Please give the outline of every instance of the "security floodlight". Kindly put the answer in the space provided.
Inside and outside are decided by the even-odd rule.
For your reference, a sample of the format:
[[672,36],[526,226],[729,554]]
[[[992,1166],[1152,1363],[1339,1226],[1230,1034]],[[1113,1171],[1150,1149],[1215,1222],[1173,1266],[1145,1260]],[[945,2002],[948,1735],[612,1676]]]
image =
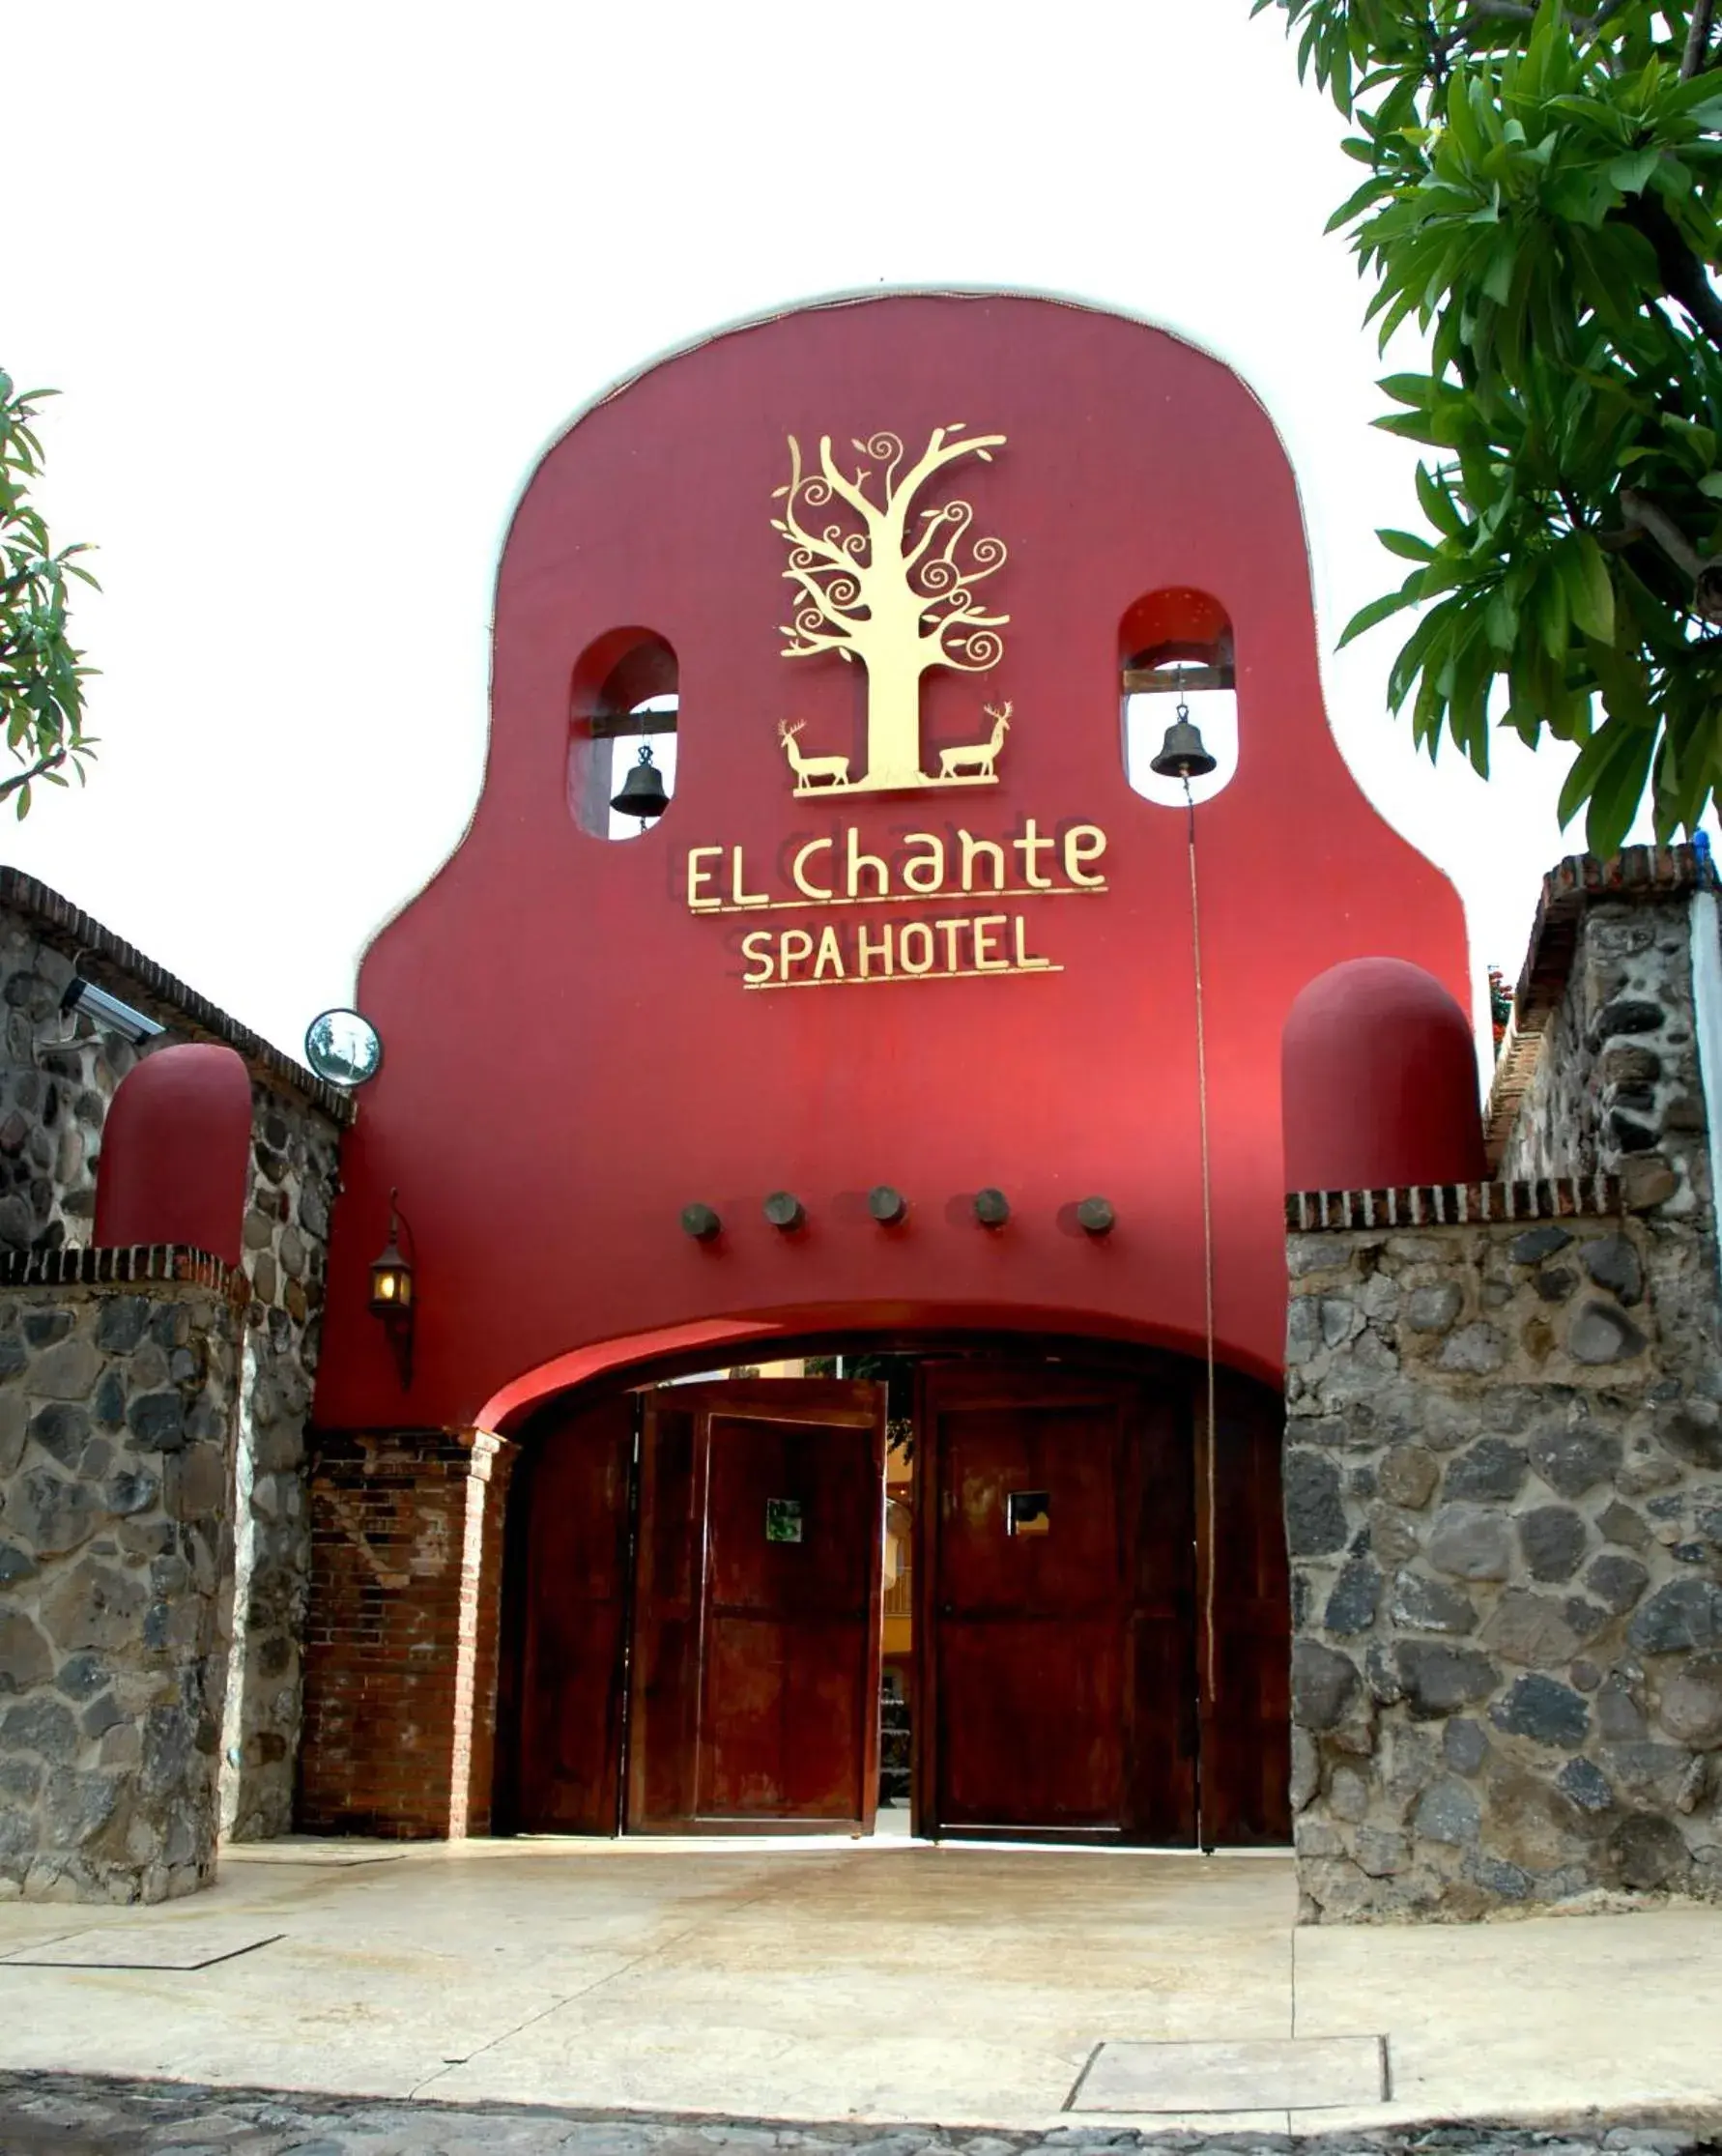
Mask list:
[[133,1046],[139,1046],[165,1031],[162,1024],[79,975],[74,974],[62,996],[60,1008],[65,1013],[86,1016],[97,1025],[118,1034]]

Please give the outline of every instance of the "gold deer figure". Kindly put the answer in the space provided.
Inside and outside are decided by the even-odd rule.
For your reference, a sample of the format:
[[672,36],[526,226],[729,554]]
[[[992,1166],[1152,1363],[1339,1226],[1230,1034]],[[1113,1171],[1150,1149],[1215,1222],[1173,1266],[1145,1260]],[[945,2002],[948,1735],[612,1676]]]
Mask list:
[[816,782],[820,782],[827,791],[849,787],[849,758],[846,756],[803,757],[795,738],[805,727],[805,722],[780,722],[778,734],[797,782],[795,791],[805,792],[815,790]]
[[986,704],[982,710],[995,722],[990,738],[983,742],[943,749],[940,753],[940,780],[994,780],[996,761],[1011,722],[1013,704],[1007,702],[999,705]]

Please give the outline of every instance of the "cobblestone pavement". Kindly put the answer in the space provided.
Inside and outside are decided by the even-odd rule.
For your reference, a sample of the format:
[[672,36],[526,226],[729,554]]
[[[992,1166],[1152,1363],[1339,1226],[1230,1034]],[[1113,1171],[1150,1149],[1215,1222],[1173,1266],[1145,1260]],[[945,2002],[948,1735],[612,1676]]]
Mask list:
[[1722,2149],[1722,2118],[1652,2127],[1595,2124],[1580,2130],[1537,2131],[1478,2122],[1293,2138],[1273,2133],[1142,2133],[1084,2125],[1048,2135],[964,2132],[961,2128],[781,2124],[500,2105],[471,2108],[0,2071],[0,2156],[1133,2156],[1142,2151],[1178,2156],[1681,2156]]

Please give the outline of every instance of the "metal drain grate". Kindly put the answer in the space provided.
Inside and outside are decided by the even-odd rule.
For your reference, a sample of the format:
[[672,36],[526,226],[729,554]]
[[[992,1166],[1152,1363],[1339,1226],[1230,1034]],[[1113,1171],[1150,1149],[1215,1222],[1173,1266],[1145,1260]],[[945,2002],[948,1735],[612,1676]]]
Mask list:
[[0,1968],[56,1968],[128,1969],[197,1970],[244,1955],[283,1938],[283,1934],[259,1935],[253,1923],[244,1925],[228,1920],[204,1919],[156,1924],[115,1924],[76,1932],[0,1955]]
[[1387,2036],[1370,2036],[1223,2042],[1105,2042],[1098,2046],[1066,2103],[1066,2111],[1142,2113],[1306,2110],[1377,2105],[1389,2101],[1392,2085]]

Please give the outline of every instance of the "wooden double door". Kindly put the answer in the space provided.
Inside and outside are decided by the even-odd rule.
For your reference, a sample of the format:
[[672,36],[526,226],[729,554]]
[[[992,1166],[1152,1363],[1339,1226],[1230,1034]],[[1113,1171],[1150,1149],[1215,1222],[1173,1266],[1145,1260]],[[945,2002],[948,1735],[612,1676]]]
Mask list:
[[581,1833],[870,1829],[876,1804],[885,1388],[817,1380],[753,1380],[664,1387],[645,1395],[553,1411],[535,1436],[526,1487],[513,1813],[521,1829]]
[[[1135,1372],[953,1358],[922,1365],[915,1412],[914,1823],[917,1832],[1177,1845],[1287,1839],[1289,1609],[1279,1511],[1277,1399],[1230,1377],[1221,1387],[1213,1459],[1185,1365]],[[514,1566],[515,1645],[503,1667],[504,1816],[526,1831],[871,1830],[876,1793],[884,1473],[884,1389],[838,1381],[765,1380],[667,1387],[633,1400],[551,1409],[532,1435]]]

